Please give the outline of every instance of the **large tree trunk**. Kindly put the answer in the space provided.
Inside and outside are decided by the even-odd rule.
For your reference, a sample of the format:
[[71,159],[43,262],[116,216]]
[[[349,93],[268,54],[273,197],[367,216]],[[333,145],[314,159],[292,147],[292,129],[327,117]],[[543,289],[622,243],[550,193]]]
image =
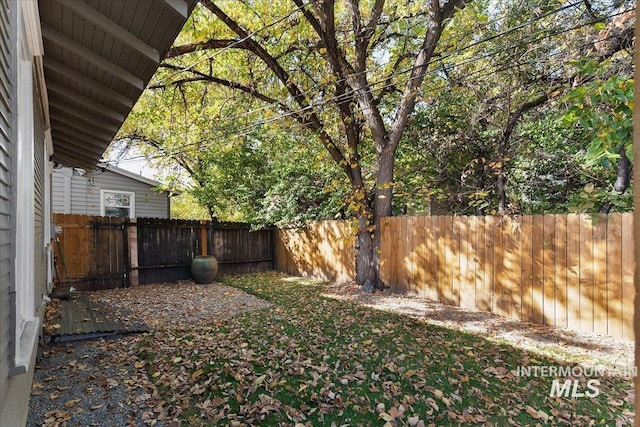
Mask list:
[[363,284],[368,280],[377,289],[383,289],[386,285],[380,280],[381,250],[381,219],[392,215],[393,180],[395,157],[395,147],[387,147],[378,153],[378,169],[374,196],[372,200],[366,200],[368,210],[360,214],[358,233],[356,252],[356,283]]
[[[620,157],[618,161],[617,172],[617,177],[614,186],[614,191],[620,194],[624,194],[630,185],[632,173],[632,167],[630,159],[626,156],[626,144],[622,142],[618,148],[618,153]],[[613,206],[612,202],[606,202],[600,209],[600,213],[608,214]]]
[[377,283],[379,279],[376,267],[376,261],[374,257],[375,253],[375,244],[370,227],[367,223],[368,222],[367,218],[361,217],[359,220],[356,244],[356,282],[359,284],[363,284],[368,281],[372,284]]

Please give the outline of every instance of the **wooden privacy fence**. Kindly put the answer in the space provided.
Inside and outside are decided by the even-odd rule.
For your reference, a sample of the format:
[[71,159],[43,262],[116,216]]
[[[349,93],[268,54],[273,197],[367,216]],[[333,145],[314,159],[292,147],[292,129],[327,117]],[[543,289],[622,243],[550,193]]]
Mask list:
[[121,218],[55,214],[56,236],[60,243],[55,252],[57,279],[80,290],[93,290],[186,279],[190,279],[190,264],[193,257],[203,254],[214,255],[218,259],[220,275],[273,270],[274,237],[272,228],[252,231],[248,224],[205,221],[172,220],[151,218],[125,219]]
[[[634,263],[632,213],[605,216],[559,215],[505,217],[453,217],[441,216],[384,218],[381,224],[381,279],[395,291],[422,296],[446,304],[492,312],[507,317],[556,327],[593,332],[633,340]],[[340,240],[353,242],[353,232],[345,223],[331,221],[314,225],[298,234],[294,231],[278,232],[276,246],[276,268],[289,273],[319,277],[329,280],[352,280],[354,276],[352,266],[353,246],[349,244],[340,245]],[[339,276],[335,272],[336,266],[348,265]]]
[[57,215],[53,216],[56,226],[56,240],[54,244],[55,268],[57,279],[79,290],[90,289],[106,289],[126,286],[128,282],[128,262],[129,258],[127,240],[127,218],[107,217],[92,217],[77,215]]
[[190,278],[190,265],[193,257],[203,254],[214,255],[219,262],[219,275],[237,274],[273,270],[273,229],[266,229],[251,231],[249,224],[202,221],[174,220],[147,218],[137,218],[136,223],[137,227],[139,283],[144,284],[166,281],[172,281]]
[[350,224],[344,221],[320,221],[311,223],[307,227],[300,229],[281,229],[276,231],[275,256],[275,269],[279,271],[294,275],[320,278],[324,280],[340,282],[353,280],[355,276],[355,265],[354,252],[355,234]]

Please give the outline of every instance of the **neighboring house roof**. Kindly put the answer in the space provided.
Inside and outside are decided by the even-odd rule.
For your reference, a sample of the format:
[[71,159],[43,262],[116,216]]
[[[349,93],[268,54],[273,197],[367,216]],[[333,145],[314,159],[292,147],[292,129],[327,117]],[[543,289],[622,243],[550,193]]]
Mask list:
[[107,165],[98,165],[99,167],[117,174],[130,178],[149,185],[155,187],[161,186],[161,183],[152,179],[139,175],[124,169],[119,168],[115,166]]
[[138,0],[116,1],[80,0],[38,0],[44,50],[43,67],[49,106],[49,117],[55,162],[89,170],[94,168],[155,72],[159,64],[189,16],[197,0]]

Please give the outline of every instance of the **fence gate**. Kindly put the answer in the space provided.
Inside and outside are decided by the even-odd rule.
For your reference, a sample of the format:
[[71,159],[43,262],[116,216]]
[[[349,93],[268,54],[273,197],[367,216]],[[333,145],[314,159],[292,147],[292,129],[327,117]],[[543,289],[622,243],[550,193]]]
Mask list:
[[55,267],[57,280],[61,287],[71,286],[79,290],[98,290],[128,286],[127,218],[111,217],[100,217],[80,215],[54,214],[54,221],[56,225],[56,238],[54,244]]

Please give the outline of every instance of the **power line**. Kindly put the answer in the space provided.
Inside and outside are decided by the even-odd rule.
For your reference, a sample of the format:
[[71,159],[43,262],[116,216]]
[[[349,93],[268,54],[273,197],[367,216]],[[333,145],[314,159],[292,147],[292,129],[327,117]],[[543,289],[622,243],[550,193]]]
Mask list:
[[217,50],[212,54],[195,62],[182,70],[175,73],[163,81],[171,78],[183,71],[188,71],[199,64],[212,59],[220,55],[225,51],[233,48],[254,37],[254,36],[263,32],[286,20],[295,14],[301,11],[309,5],[314,3],[317,0],[310,0],[301,6],[295,8],[284,16],[277,19],[242,38],[235,41],[226,46]]
[[[479,81],[484,77],[501,72],[527,65],[536,64],[540,63],[539,59],[534,59],[525,63],[507,65],[498,69],[494,69],[482,68],[468,75],[467,78],[472,77],[476,79],[469,82],[471,83]],[[161,151],[156,155],[151,156],[143,155],[122,160],[122,162],[139,160],[142,159],[153,160],[181,153],[185,147],[190,146],[198,145],[205,140],[201,140],[181,147],[176,147],[170,150]],[[241,131],[234,136],[247,136],[249,135],[248,131],[258,128],[265,125],[265,123],[257,123],[240,130]],[[432,88],[434,90],[446,89],[450,84],[443,84],[443,85]],[[567,50],[563,51],[559,51],[550,56],[555,56],[564,54],[571,50]],[[616,36],[611,36],[598,41],[605,41],[613,38]],[[592,43],[586,43],[582,46],[587,46]],[[551,62],[551,57],[547,59]]]
[[[483,77],[527,65],[539,64],[542,62],[538,57],[527,62],[513,64],[497,69],[482,68],[472,73],[467,75],[467,78],[472,77],[476,77],[475,81],[479,81]],[[157,156],[147,156],[143,155],[126,159],[132,161],[142,159],[156,159],[177,154],[183,151],[184,147],[202,146],[200,145],[208,140],[200,140],[179,147],[175,147],[169,150],[161,151]],[[287,116],[283,116],[253,124],[237,131],[234,136],[248,136],[250,131],[271,123],[273,121]],[[558,51],[549,56],[546,60],[551,61],[551,57],[565,54],[572,49],[566,49],[568,50]],[[449,84],[444,84],[430,89],[433,90],[439,90],[448,88]],[[223,132],[226,130],[232,130],[231,126],[221,129],[215,130],[220,132],[219,136],[225,136]],[[578,48],[592,45],[591,41],[578,46]],[[597,41],[605,41],[616,37],[612,36]],[[486,73],[482,74],[485,70]]]
[[[487,38],[455,50],[437,58],[429,62],[427,66],[431,65],[435,60],[441,62],[445,59],[470,49],[476,46],[487,43],[498,38],[509,34],[541,20],[546,17],[559,13],[582,4],[582,1],[568,4],[539,15],[530,20]],[[412,72],[416,67],[412,67],[407,69],[396,72],[379,80],[369,84],[368,86],[379,84],[389,80],[400,75]],[[316,92],[322,88],[326,88],[328,84],[315,84],[308,90],[302,91],[302,95],[308,95]],[[273,108],[274,104],[268,104],[264,106],[242,114],[236,117],[236,119],[264,110]],[[507,12],[503,16],[485,24],[485,28],[509,17]],[[371,68],[354,74],[356,76],[371,72]],[[379,70],[390,63],[390,61],[374,68],[374,70]],[[335,84],[347,82],[344,78],[331,83]],[[466,33],[463,37],[473,34],[478,29],[475,29]],[[347,92],[344,96],[349,99],[354,92]],[[184,70],[192,72],[191,69],[195,64]],[[292,115],[296,113],[295,108],[291,113],[285,115]],[[544,32],[544,29],[539,32]]]
[[[304,108],[293,112],[280,115],[251,125],[236,131],[236,136],[248,136],[250,131],[287,117],[295,113],[302,113],[308,109]],[[186,147],[191,146],[199,146],[208,140],[200,140],[169,150],[165,150],[157,156],[141,156],[137,158],[158,158],[179,153]],[[505,48],[468,59],[452,65],[459,66],[500,53],[518,46],[512,45]],[[549,34],[536,40],[536,41],[557,36],[570,31],[573,31],[582,27],[593,24],[593,22],[586,22],[568,29]],[[345,98],[339,96],[323,100],[322,102],[312,105],[313,109],[331,102],[343,102]],[[513,68],[540,62],[540,58],[526,63],[515,64],[500,70],[491,70],[487,75]],[[234,130],[229,125],[228,127],[215,129],[216,134],[222,136],[226,130]],[[519,46],[525,45],[531,43],[531,40],[520,41]],[[607,18],[611,18],[627,12],[625,9],[624,11],[611,15]],[[564,51],[558,51],[550,56],[554,56],[568,52],[569,50]],[[383,90],[391,85],[386,85],[379,88],[371,89],[374,90]],[[388,77],[377,82],[370,84],[374,85],[388,80]],[[478,74],[486,69],[481,69],[470,75]],[[434,90],[446,88],[449,85],[444,85],[439,88],[433,88]],[[588,42],[581,46],[589,46],[595,42]],[[438,72],[438,70],[432,70],[426,74],[432,74]],[[548,30],[544,30],[533,34],[539,34]],[[450,58],[455,52],[446,55]],[[491,41],[497,38],[491,35]],[[467,47],[457,50],[462,51],[467,49]],[[402,71],[406,74],[411,69]],[[599,40],[603,41],[613,37]],[[440,60],[443,58],[438,58],[435,60]],[[250,113],[241,115],[244,116]],[[131,158],[132,161],[136,158]],[[254,111],[260,111],[260,109]]]

